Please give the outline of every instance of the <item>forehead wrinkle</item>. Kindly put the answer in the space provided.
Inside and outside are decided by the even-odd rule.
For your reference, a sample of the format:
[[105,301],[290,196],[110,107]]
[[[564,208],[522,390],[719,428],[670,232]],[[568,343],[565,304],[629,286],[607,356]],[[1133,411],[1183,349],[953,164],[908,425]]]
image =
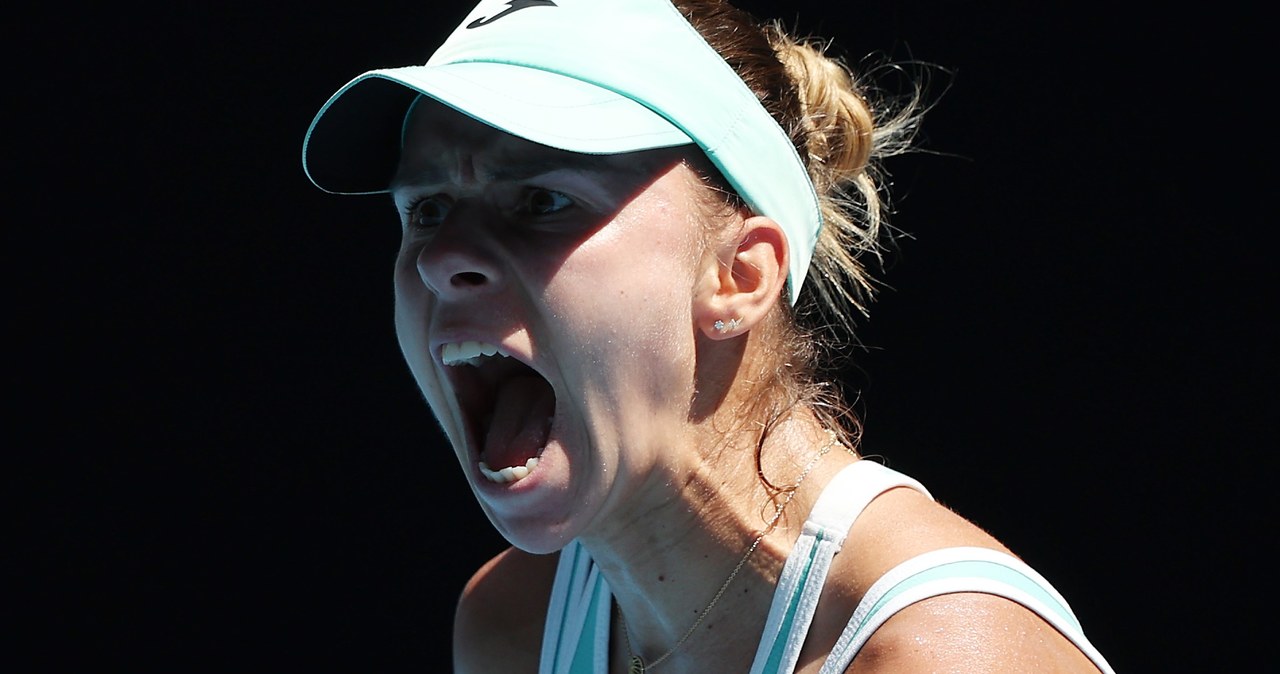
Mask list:
[[408,171],[402,162],[398,168],[388,188],[392,191],[416,185],[433,185],[445,182],[448,176],[448,171],[438,164],[433,163],[419,164]]
[[464,117],[457,116],[421,125],[421,119],[412,122],[400,151],[400,159],[390,185],[390,190],[419,186],[441,185],[453,179],[468,182],[474,181],[476,157],[491,151],[498,140],[481,130],[492,129]]
[[559,170],[577,170],[600,167],[602,163],[599,155],[589,155],[538,147],[504,147],[491,161],[487,161],[478,173],[497,181],[518,181]]
[[[455,156],[458,170],[456,177],[468,182],[480,177],[495,181],[517,181],[563,169],[578,170],[601,166],[600,156],[575,153],[528,144],[528,148],[520,145],[457,151],[461,148],[446,148],[427,157],[420,155],[409,163],[401,162],[391,183],[391,190],[416,185],[434,185],[446,183],[451,179],[450,159]],[[406,156],[412,157],[411,152],[405,152]]]
[[[681,157],[687,148],[677,147],[618,154],[592,154],[567,151],[535,143],[490,127],[487,134],[474,134],[460,138],[437,137],[425,145],[434,145],[430,152],[404,150],[403,155],[411,160],[407,163],[402,161],[391,183],[391,190],[418,185],[438,185],[446,183],[452,178],[465,178],[468,182],[477,179],[500,182],[517,182],[561,170],[578,171],[608,170],[621,175],[646,176],[660,166]],[[469,169],[467,176],[453,175],[451,161],[460,170]]]

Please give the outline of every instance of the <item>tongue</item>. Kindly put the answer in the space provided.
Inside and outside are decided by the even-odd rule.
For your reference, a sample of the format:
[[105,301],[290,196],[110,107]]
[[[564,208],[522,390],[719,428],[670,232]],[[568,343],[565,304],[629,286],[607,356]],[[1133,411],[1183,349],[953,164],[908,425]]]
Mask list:
[[549,432],[550,420],[554,414],[555,400],[553,391],[544,379],[535,375],[519,375],[506,380],[500,385],[496,393],[493,415],[485,441],[482,459],[492,470],[499,470],[506,467],[524,466],[529,458],[537,456],[545,446]]

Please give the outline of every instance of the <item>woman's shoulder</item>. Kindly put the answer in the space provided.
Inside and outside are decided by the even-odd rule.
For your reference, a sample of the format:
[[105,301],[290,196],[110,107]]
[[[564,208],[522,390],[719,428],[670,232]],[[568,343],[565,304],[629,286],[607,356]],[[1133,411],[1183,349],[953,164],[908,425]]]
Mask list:
[[453,659],[455,672],[537,671],[547,605],[555,576],[559,554],[534,555],[512,547],[496,555],[472,575],[462,592],[456,609],[453,632]]
[[[892,616],[874,632],[848,670],[852,672],[904,672],[949,670],[1097,672],[1081,651],[1035,613],[1013,601],[985,593],[967,591],[945,594],[909,605]],[[1012,556],[1012,552],[1001,542],[976,525],[912,488],[891,489],[871,502],[853,526],[824,589],[809,639],[828,646],[813,654],[818,667],[872,585],[903,563],[925,553],[950,548],[981,548]]]

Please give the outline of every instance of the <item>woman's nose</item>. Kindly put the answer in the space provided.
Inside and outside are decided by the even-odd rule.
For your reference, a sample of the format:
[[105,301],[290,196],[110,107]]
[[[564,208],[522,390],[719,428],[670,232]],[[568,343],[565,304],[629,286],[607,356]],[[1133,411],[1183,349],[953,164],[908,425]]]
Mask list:
[[418,273],[424,284],[441,299],[460,298],[492,291],[501,280],[501,273],[496,258],[493,243],[483,224],[472,218],[462,217],[465,213],[455,211],[428,242],[420,248],[417,258]]

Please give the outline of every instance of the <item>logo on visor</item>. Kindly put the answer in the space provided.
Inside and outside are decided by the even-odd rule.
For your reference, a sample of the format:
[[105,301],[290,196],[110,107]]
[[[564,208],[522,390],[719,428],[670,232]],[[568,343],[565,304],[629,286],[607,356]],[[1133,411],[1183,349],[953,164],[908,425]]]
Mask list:
[[487,25],[512,13],[525,8],[540,6],[556,6],[556,4],[550,0],[511,0],[505,4],[510,6],[501,12],[491,17],[482,17],[473,21],[466,26],[467,29],[473,29]]

